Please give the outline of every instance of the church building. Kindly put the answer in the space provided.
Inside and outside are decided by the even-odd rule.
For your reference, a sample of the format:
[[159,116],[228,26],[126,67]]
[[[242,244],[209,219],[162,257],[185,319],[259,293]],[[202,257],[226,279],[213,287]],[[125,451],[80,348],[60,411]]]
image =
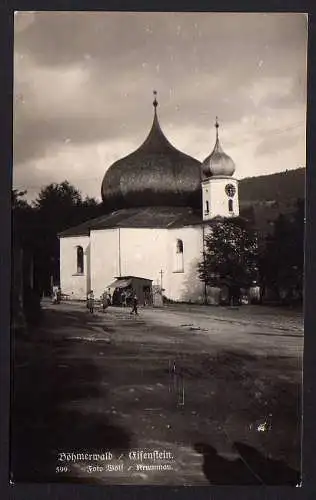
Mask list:
[[[202,163],[196,159],[176,149],[165,136],[160,126],[157,111],[158,104],[155,91],[153,124],[147,138],[137,150],[114,163],[105,173],[101,188],[104,211],[102,216],[63,231],[60,235],[60,285],[63,293],[74,299],[85,299],[89,290],[93,290],[96,298],[110,288],[112,292],[124,281],[125,285],[135,278],[143,278],[145,284],[152,283],[153,288],[161,290],[166,298],[175,301],[203,302],[205,293],[204,286],[198,277],[197,266],[203,254],[205,232],[215,217],[235,217],[239,215],[238,182],[234,177],[235,163],[223,150],[219,141],[219,126],[217,118],[215,125],[216,133],[214,150]],[[209,302],[216,301],[210,290]]]

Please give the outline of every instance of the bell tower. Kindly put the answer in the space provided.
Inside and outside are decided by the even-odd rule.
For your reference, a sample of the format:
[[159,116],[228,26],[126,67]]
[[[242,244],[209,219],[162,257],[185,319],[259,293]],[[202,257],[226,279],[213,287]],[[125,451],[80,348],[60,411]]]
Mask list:
[[214,148],[212,152],[202,163],[202,200],[203,220],[209,220],[215,217],[235,217],[239,216],[238,180],[233,177],[235,170],[235,165],[233,161],[223,150],[220,144],[218,131],[219,127],[218,118],[216,117],[215,127],[216,131],[216,140]]

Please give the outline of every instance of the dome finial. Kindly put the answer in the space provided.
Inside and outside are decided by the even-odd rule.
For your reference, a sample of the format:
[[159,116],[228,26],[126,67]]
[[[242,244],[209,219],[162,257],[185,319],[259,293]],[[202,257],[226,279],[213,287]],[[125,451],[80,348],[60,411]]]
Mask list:
[[216,140],[218,140],[218,130],[219,126],[218,117],[216,116],[215,126],[216,130]]
[[158,102],[156,98],[157,94],[157,92],[158,91],[154,90],[153,91],[154,98],[153,105],[155,109],[155,113],[156,111],[156,109],[158,105]]
[[227,177],[233,175],[235,170],[235,165],[233,161],[223,150],[220,144],[218,133],[219,126],[218,117],[216,116],[215,124],[216,132],[216,140],[214,148],[211,154],[203,161],[202,165],[202,169],[203,173],[206,178],[218,176],[223,176]]

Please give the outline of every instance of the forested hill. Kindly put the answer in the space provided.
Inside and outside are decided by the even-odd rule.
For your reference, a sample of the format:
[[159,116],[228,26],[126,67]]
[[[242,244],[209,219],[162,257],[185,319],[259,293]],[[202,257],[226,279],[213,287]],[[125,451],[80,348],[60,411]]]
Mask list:
[[281,214],[286,215],[296,210],[297,199],[305,199],[305,168],[298,169],[269,175],[242,179],[239,183],[240,215],[253,222],[262,238],[273,229],[272,222]]
[[258,201],[274,201],[286,203],[288,201],[305,197],[305,167],[297,169],[274,174],[255,177],[245,178],[239,181],[239,195],[241,204]]

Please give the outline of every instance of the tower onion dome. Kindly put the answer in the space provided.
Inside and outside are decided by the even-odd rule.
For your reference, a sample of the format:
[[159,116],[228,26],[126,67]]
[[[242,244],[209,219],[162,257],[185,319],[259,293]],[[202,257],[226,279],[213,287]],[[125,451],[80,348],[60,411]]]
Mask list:
[[235,164],[231,158],[224,152],[220,144],[218,134],[219,123],[218,122],[218,118],[216,117],[215,127],[216,129],[216,142],[214,148],[212,152],[202,163],[202,172],[205,177],[222,176],[232,176],[235,171]]
[[154,114],[153,123],[148,136],[142,145],[134,152],[112,164],[105,174],[102,184],[101,191],[103,202],[107,210],[117,210],[123,208],[162,206],[175,207],[179,206],[197,208],[201,207],[201,162],[177,150],[167,139],[162,131],[158,120],[157,111],[158,103],[156,97],[156,91],[154,91]]

